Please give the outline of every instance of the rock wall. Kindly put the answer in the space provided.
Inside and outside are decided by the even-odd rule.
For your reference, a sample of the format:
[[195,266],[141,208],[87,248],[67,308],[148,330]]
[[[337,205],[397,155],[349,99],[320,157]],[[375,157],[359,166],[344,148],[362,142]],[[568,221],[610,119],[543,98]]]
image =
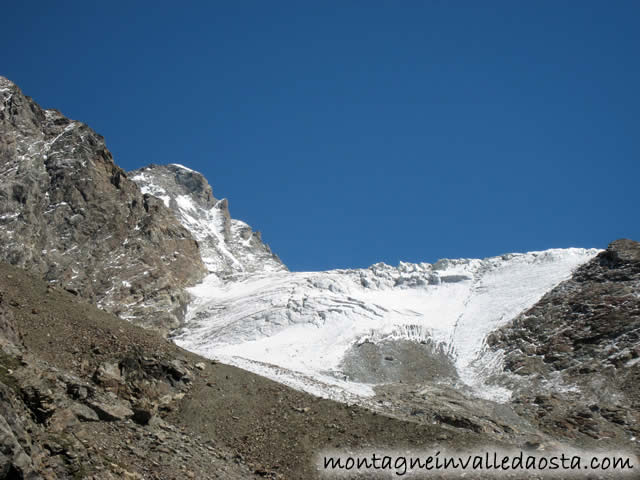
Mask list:
[[509,384],[515,391],[513,401],[520,405],[523,412],[535,417],[546,431],[560,436],[579,437],[583,435],[596,439],[622,437],[637,445],[635,439],[640,437],[640,243],[624,239],[611,243],[608,248],[576,271],[570,280],[564,282],[544,296],[535,306],[519,316],[510,324],[493,333],[488,339],[489,347],[504,352],[504,375],[496,380]]
[[286,271],[286,267],[262,240],[260,232],[254,231],[244,222],[230,217],[228,200],[215,198],[211,187],[203,175],[179,164],[151,165],[129,173],[130,178],[139,185],[143,192],[157,196],[173,211],[180,222],[189,230],[199,243],[203,260],[209,271],[222,279],[226,279],[252,273]]
[[206,272],[200,256],[198,244],[164,204],[154,196],[144,194],[114,162],[103,138],[84,124],[70,120],[55,110],[44,110],[6,78],[0,77],[0,259],[32,271],[105,309],[138,324],[166,331],[181,324],[188,297],[183,288],[200,280]]

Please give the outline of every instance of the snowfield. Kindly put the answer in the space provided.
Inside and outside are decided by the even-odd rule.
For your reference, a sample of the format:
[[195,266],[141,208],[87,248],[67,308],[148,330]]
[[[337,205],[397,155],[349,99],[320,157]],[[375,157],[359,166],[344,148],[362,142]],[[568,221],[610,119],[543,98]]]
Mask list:
[[318,272],[262,272],[225,282],[213,274],[190,291],[194,298],[188,312],[186,326],[176,333],[174,341],[182,347],[207,357],[235,365],[319,396],[346,401],[373,395],[372,385],[351,381],[339,368],[346,352],[356,343],[401,339],[439,344],[450,354],[461,380],[483,397],[501,401],[508,399],[510,391],[495,387],[488,388],[482,381],[490,369],[499,367],[501,358],[486,353],[483,348],[486,336],[537,302],[545,293],[570,276],[574,269],[594,257],[600,250],[570,248],[506,255],[484,259],[441,260],[433,264],[401,263],[397,268],[380,263],[367,269]]

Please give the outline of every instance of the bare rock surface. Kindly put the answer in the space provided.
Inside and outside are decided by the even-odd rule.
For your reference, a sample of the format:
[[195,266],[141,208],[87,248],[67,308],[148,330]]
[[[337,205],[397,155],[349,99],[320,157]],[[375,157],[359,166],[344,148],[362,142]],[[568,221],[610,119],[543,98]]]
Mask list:
[[640,443],[640,243],[624,239],[611,243],[608,249],[578,269],[571,278],[548,293],[532,308],[520,315],[510,324],[493,333],[488,340],[490,347],[504,352],[504,373],[493,380],[506,385],[514,390],[512,403],[523,416],[533,419],[542,430],[559,438],[583,439],[592,438],[602,442],[615,440],[637,450]]
[[[470,449],[484,447],[489,437],[470,429],[430,420],[422,421],[420,416],[402,418],[358,406],[320,399],[234,367],[214,362],[180,349],[152,330],[142,329],[94,307],[61,288],[53,287],[17,268],[0,262],[1,321],[0,392],[0,413],[9,427],[0,428],[0,442],[7,446],[0,468],[13,469],[25,478],[154,479],[239,479],[262,478],[281,479],[322,478],[315,465],[317,455],[324,450],[370,448]],[[497,437],[490,438],[494,444],[505,446]],[[19,343],[9,342],[8,335]]]
[[197,243],[164,204],[154,196],[143,194],[122,169],[115,165],[102,137],[82,123],[70,120],[56,110],[44,110],[6,78],[0,76],[0,258],[10,263],[30,270],[113,313],[139,324],[166,331],[179,325],[183,317],[188,297],[183,288],[200,280],[205,272]]
[[234,458],[229,448],[196,436],[164,419],[191,390],[198,370],[187,352],[181,352],[155,332],[141,329],[95,308],[62,289],[49,287],[46,283],[0,261],[0,479],[149,479],[218,478],[238,480],[256,477],[250,467]]

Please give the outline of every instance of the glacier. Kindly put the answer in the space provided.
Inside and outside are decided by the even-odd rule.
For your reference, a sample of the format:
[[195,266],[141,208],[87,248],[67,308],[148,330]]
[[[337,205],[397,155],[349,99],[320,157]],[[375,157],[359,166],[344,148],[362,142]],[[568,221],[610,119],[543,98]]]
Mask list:
[[372,396],[374,385],[351,381],[340,368],[345,356],[354,345],[392,339],[437,345],[450,357],[461,381],[482,397],[503,401],[509,399],[509,392],[499,387],[488,387],[483,381],[493,369],[499,368],[501,358],[484,349],[486,336],[535,304],[545,293],[570,276],[574,269],[594,257],[600,250],[571,248],[506,255],[484,259],[441,260],[433,264],[402,263],[396,267],[378,263],[367,269],[337,270],[322,272],[268,272],[250,275],[232,282],[225,282],[213,274],[189,290],[193,297],[184,327],[175,334],[174,341],[187,350],[243,368],[320,396],[343,400]]

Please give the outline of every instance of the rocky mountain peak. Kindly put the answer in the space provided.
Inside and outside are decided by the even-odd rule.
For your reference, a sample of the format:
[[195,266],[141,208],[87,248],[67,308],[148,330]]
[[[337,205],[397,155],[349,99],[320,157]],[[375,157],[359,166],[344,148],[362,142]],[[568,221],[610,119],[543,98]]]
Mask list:
[[169,188],[176,195],[188,195],[196,205],[202,208],[208,209],[212,208],[216,205],[217,201],[214,197],[212,188],[202,174],[179,164],[159,165],[152,164],[140,170],[154,173],[154,180],[156,185],[161,188]]
[[0,97],[4,100],[9,96],[15,93],[20,93],[20,91],[16,84],[15,84],[5,77],[0,76]]
[[605,252],[603,252],[602,259],[606,258],[617,264],[630,264],[640,262],[640,243],[629,239],[620,239],[611,243]]
[[244,222],[231,218],[228,199],[216,199],[213,194],[213,190],[202,174],[178,164],[152,165],[130,172],[129,177],[140,186],[141,192],[156,196],[174,212],[177,218],[199,243],[203,260],[211,273],[221,278],[227,279],[234,276],[258,272],[286,271],[286,267],[262,240],[259,232],[255,232]]
[[44,110],[10,81],[2,78],[0,96],[0,259],[38,273],[50,282],[57,284],[123,317],[141,324],[165,330],[178,326],[184,314],[188,297],[182,288],[201,279],[205,271],[196,241],[160,200],[142,192],[114,162],[103,138],[83,123],[71,120],[55,110]]

